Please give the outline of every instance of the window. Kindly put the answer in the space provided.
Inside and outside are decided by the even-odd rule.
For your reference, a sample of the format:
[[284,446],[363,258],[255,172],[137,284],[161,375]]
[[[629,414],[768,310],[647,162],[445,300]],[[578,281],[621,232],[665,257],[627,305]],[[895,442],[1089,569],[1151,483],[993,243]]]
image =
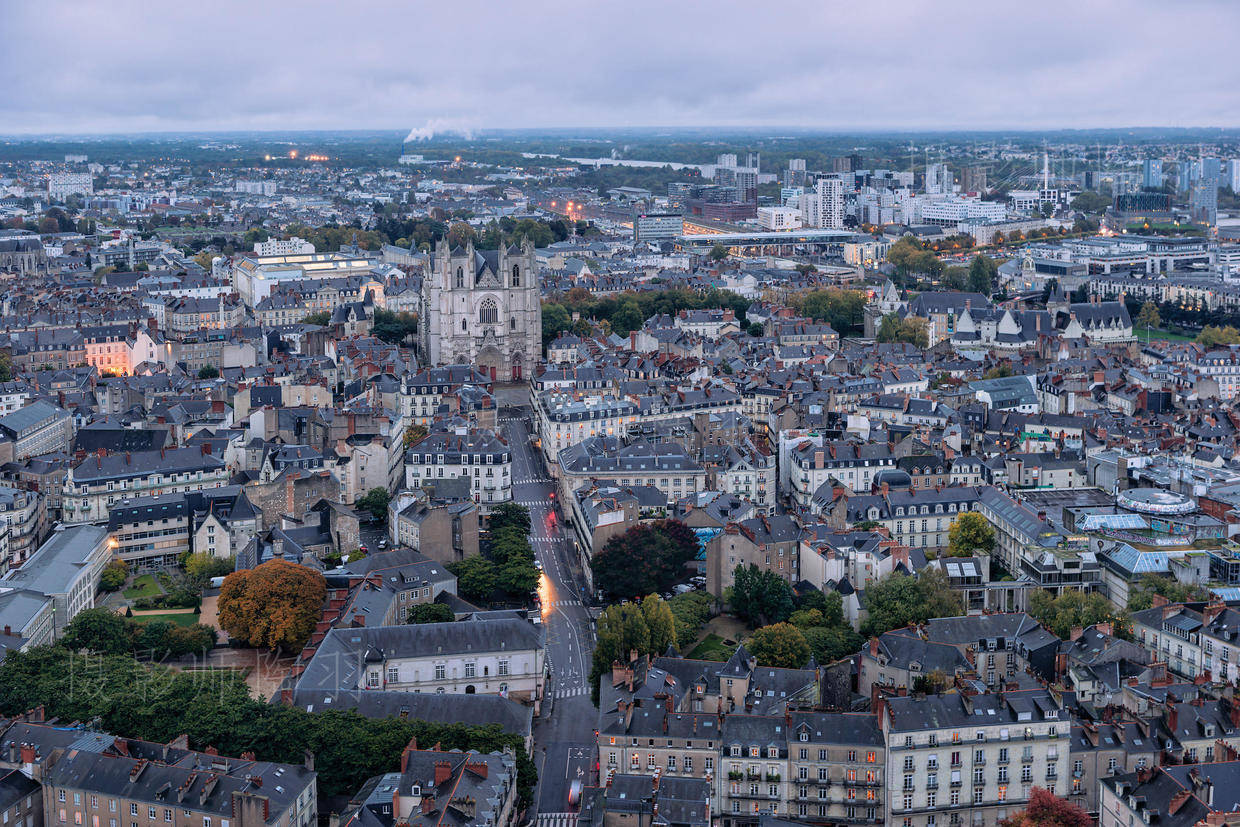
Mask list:
[[458,289],[464,287],[464,279],[463,268],[457,267],[456,274],[455,285]]
[[434,674],[436,680],[444,680],[446,677],[446,670],[445,665],[441,664],[437,664],[434,668]]
[[511,286],[514,288],[520,287],[520,270],[519,265],[513,265],[512,270],[512,277]]
[[157,811],[155,807],[148,807],[148,818],[152,820],[156,819],[157,815]]
[[399,671],[397,667],[388,667],[387,672],[387,681],[390,683],[398,682],[399,678]]
[[485,324],[495,324],[498,320],[498,309],[496,303],[492,298],[488,297],[481,303],[479,311],[479,322]]
[[472,662],[467,662],[464,667],[465,669],[465,678],[474,678],[476,675],[476,664]]
[[498,663],[498,675],[504,676],[509,674],[509,662],[505,660],[500,660]]

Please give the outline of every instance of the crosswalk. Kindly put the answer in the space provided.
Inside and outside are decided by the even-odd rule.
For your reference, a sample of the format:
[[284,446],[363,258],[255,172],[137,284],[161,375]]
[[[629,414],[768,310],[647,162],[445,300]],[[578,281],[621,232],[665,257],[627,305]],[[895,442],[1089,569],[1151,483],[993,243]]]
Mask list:
[[567,688],[555,688],[555,696],[559,698],[581,696],[589,693],[589,688],[582,686]]
[[539,814],[537,821],[537,827],[576,827],[579,813],[569,812],[562,813],[547,813]]
[[550,479],[541,477],[530,477],[532,478],[514,479],[512,484],[548,484],[554,481]]
[[582,604],[580,600],[572,599],[566,599],[562,600],[551,601],[550,607],[571,606],[581,606]]

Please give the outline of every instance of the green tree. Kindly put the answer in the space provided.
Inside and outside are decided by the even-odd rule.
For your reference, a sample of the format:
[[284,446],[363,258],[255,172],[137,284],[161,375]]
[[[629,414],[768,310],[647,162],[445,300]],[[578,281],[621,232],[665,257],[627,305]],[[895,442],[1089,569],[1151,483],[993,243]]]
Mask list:
[[542,303],[542,337],[544,347],[557,338],[560,334],[569,329],[572,323],[570,313],[563,305],[556,303]]
[[329,311],[318,311],[307,315],[302,319],[302,323],[310,325],[325,326],[330,322],[331,314]]
[[627,336],[630,332],[641,328],[644,323],[644,318],[637,302],[630,298],[622,300],[619,308],[611,318],[610,322],[614,333],[622,337]]
[[1111,198],[1094,191],[1083,191],[1071,200],[1070,207],[1074,210],[1087,213],[1103,213],[1111,204]]
[[1141,328],[1156,329],[1161,326],[1161,317],[1157,308],[1153,302],[1147,300],[1142,305],[1135,321],[1136,327]]
[[455,621],[455,616],[451,608],[444,604],[438,603],[423,603],[411,607],[407,615],[406,624],[421,624],[451,622]]
[[998,268],[994,260],[986,256],[979,254],[974,256],[969,267],[967,287],[970,292],[980,293],[989,296],[993,290],[994,282],[998,272]]
[[537,588],[540,575],[538,569],[534,566],[532,556],[519,557],[513,556],[498,567],[497,574],[497,585],[504,591],[513,596],[525,597]]
[[632,655],[654,654],[650,648],[650,631],[639,603],[625,603],[611,606],[604,610],[596,623],[596,644],[593,656],[590,680],[593,700],[598,705],[599,678],[610,671],[614,662],[627,663]]
[[356,505],[358,510],[369,512],[372,519],[378,522],[386,523],[391,496],[387,488],[373,487],[365,495],[357,500]]
[[865,607],[868,617],[862,627],[862,633],[868,636],[875,636],[892,629],[904,627],[911,623],[923,623],[930,618],[960,616],[963,612],[959,596],[952,589],[945,575],[940,570],[928,568],[920,571],[918,577],[895,573],[869,585],[865,592]]
[[811,647],[800,629],[786,621],[759,628],[747,643],[747,648],[761,666],[776,668],[801,668],[807,663],[811,654]]
[[1100,622],[1111,622],[1117,634],[1124,633],[1128,624],[1126,614],[1116,612],[1109,600],[1100,593],[1087,594],[1074,590],[1069,590],[1056,597],[1047,591],[1039,589],[1033,592],[1029,599],[1029,614],[1061,638],[1068,638],[1075,627],[1084,628]]
[[1220,327],[1207,325],[1201,331],[1195,340],[1199,343],[1207,347],[1226,345],[1240,344],[1240,330],[1230,325]]
[[819,321],[825,321],[835,330],[843,334],[859,330],[863,327],[866,299],[865,294],[859,291],[832,288],[804,293],[792,302],[798,311],[804,315]]
[[133,638],[131,634],[130,624],[125,618],[106,608],[98,607],[81,611],[67,624],[59,644],[72,651],[86,650],[100,654],[118,654],[131,652],[133,648]]
[[636,599],[646,594],[666,592],[683,576],[686,564],[695,558],[698,550],[697,537],[684,524],[674,520],[663,520],[656,522],[636,525],[623,534],[612,538],[594,556],[591,561],[595,582],[601,585],[603,591],[614,599]]
[[960,557],[971,556],[980,553],[990,554],[996,542],[994,528],[982,514],[972,511],[967,511],[958,515],[950,524],[948,555]]
[[498,574],[496,565],[492,561],[481,555],[475,555],[449,564],[447,568],[457,577],[457,587],[461,596],[471,602],[484,604],[490,600],[497,587]]
[[494,508],[488,518],[488,528],[493,534],[505,528],[512,527],[517,528],[521,535],[528,535],[531,526],[530,513],[527,507],[514,502],[504,502]]
[[232,637],[259,647],[278,648],[291,652],[299,651],[308,639],[321,616],[326,595],[326,584],[322,574],[311,568],[276,558],[254,568],[233,572],[225,578],[218,601],[220,626]]
[[802,630],[816,660],[821,664],[828,664],[860,652],[866,640],[849,626],[840,626],[823,626],[807,628]]
[[677,647],[686,648],[696,641],[700,628],[712,617],[713,598],[703,591],[693,591],[675,596],[667,603],[675,620]]
[[794,608],[792,590],[788,583],[783,578],[771,571],[760,569],[756,564],[737,565],[733,574],[734,582],[728,593],[727,600],[733,611],[752,625],[762,625],[784,622],[792,613]]
[[397,313],[383,309],[376,309],[373,316],[371,334],[388,344],[399,345],[416,335],[418,328],[418,314],[406,312]]
[[1009,362],[1004,362],[987,370],[983,375],[983,379],[992,379],[1009,377],[1015,374],[1011,365]]
[[105,566],[102,572],[99,587],[101,591],[110,592],[116,591],[124,585],[128,576],[128,566],[123,560],[114,559]]
[[723,261],[729,257],[728,249],[722,244],[716,243],[708,253],[708,258],[712,261],[717,263]]
[[649,648],[652,654],[662,654],[671,646],[677,643],[675,619],[670,606],[659,595],[652,594],[644,598],[641,605],[642,613],[647,626],[649,637]]
[[1160,596],[1173,603],[1209,601],[1211,592],[1205,587],[1198,585],[1181,583],[1173,578],[1162,575],[1146,574],[1129,589],[1128,610],[1134,612],[1152,608],[1154,596]]
[[926,320],[918,317],[908,317],[901,320],[898,315],[892,313],[883,317],[876,335],[876,341],[881,343],[902,342],[914,345],[919,348],[926,348],[928,344],[928,326]]
[[197,378],[203,380],[214,379],[220,377],[220,371],[215,365],[205,365],[197,372]]
[[212,578],[226,576],[235,569],[235,557],[216,557],[208,552],[198,552],[187,555],[184,559],[183,564],[187,577],[200,587]]

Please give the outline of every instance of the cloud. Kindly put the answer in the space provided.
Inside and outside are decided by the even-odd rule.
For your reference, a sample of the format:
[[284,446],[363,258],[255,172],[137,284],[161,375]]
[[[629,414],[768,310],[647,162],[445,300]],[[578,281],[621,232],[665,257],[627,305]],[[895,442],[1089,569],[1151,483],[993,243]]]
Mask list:
[[11,81],[0,94],[0,133],[255,129],[415,128],[410,137],[483,128],[571,126],[779,126],[833,129],[934,129],[1240,125],[1240,62],[1232,59],[1234,32],[1240,30],[1240,4],[1207,0],[1045,0],[1037,4],[984,4],[971,0],[881,0],[877,3],[845,3],[838,0],[787,0],[767,8],[742,0],[631,0],[621,5],[583,2],[460,0],[450,3],[367,0],[345,4],[315,0],[295,4],[221,0],[208,4],[158,4],[148,0],[0,2],[0,29],[21,33],[0,50],[0,72]]

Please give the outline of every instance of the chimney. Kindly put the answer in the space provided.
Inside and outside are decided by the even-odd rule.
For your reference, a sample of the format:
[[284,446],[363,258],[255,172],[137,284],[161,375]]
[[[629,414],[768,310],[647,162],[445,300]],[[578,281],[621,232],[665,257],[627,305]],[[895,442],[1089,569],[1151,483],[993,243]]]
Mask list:
[[1178,720],[1178,709],[1174,702],[1168,700],[1166,706],[1166,712],[1165,716],[1168,729],[1171,731],[1174,738]]
[[452,768],[450,762],[446,761],[437,761],[434,767],[434,785],[439,786],[447,782],[452,777]]
[[35,748],[33,744],[23,742],[20,747],[21,764],[32,764],[35,762],[36,754]]
[[411,753],[417,750],[417,742],[416,737],[413,737],[403,750],[401,756],[401,770],[402,774],[408,771],[408,764]]
[[872,637],[869,644],[870,649],[870,653],[872,657],[877,657],[879,653],[879,639],[876,637]]

